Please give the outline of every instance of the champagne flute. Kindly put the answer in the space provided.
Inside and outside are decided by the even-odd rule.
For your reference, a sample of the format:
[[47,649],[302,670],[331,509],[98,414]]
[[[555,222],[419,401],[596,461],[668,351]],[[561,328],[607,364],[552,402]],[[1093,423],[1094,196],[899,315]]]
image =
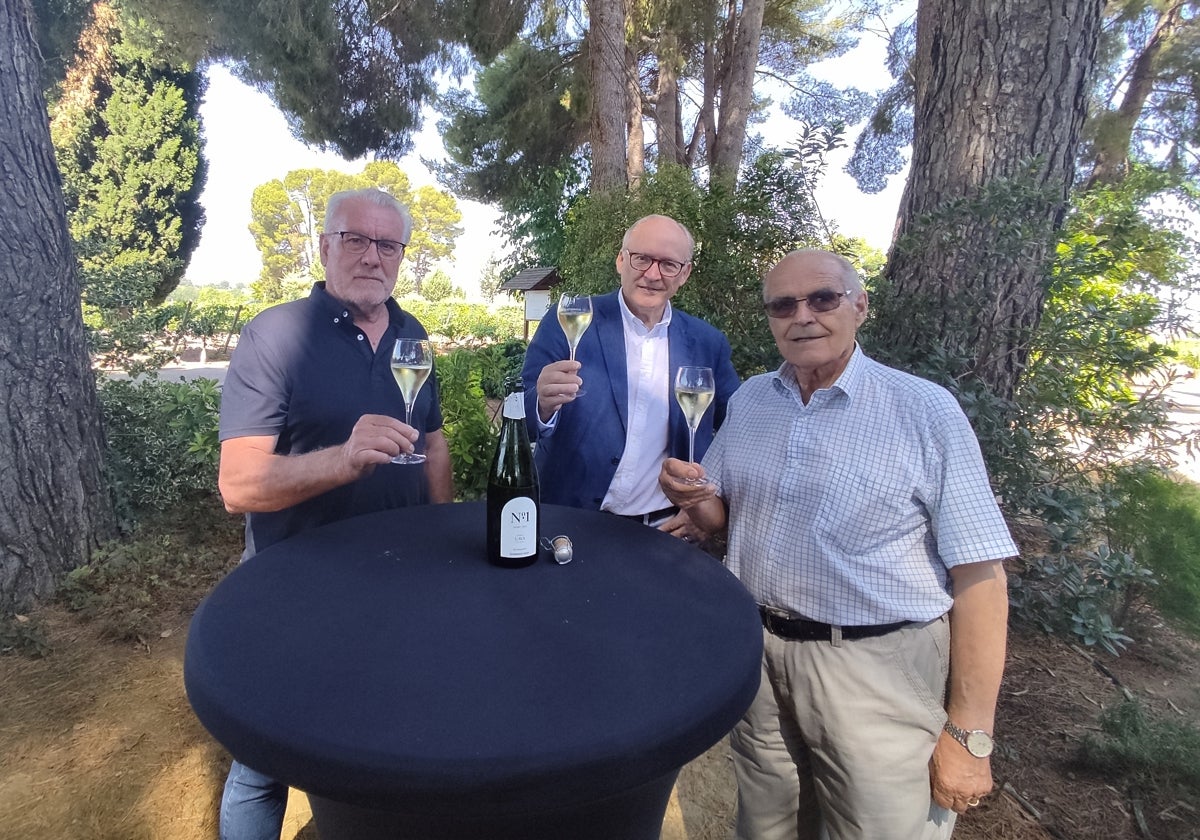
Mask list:
[[[582,336],[591,324],[593,312],[591,298],[587,296],[564,295],[558,301],[557,315],[559,323],[566,337],[570,351],[569,360],[575,361],[576,348]],[[575,396],[581,396],[586,393],[581,385]]]
[[[433,361],[433,352],[429,341],[425,340],[403,338],[396,341],[391,358],[391,371],[400,389],[406,408],[406,423],[412,427],[412,415],[414,403],[421,389],[431,373]],[[402,452],[390,460],[394,464],[418,464],[427,461],[424,454]]]
[[[684,366],[678,368],[674,389],[676,399],[683,413],[689,429],[689,462],[695,463],[694,448],[695,434],[701,419],[714,398],[715,388],[713,370],[708,367]],[[699,486],[709,483],[707,478],[685,479],[688,484]]]

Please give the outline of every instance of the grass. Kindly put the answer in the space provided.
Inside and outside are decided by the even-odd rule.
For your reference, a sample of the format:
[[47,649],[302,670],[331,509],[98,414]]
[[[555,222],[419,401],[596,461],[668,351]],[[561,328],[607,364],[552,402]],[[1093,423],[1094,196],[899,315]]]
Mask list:
[[1087,736],[1081,746],[1078,758],[1080,765],[1107,778],[1126,778],[1134,789],[1177,788],[1181,791],[1200,789],[1200,730],[1188,723],[1157,720],[1148,716],[1142,706],[1136,701],[1128,701],[1104,711],[1100,720],[1101,736]]
[[1161,584],[1148,593],[1149,599],[1166,615],[1177,621],[1183,629],[1200,638],[1200,485],[1173,480],[1160,474],[1146,473],[1126,476],[1118,486],[1120,502],[1109,518],[1110,540],[1112,544],[1134,553],[1138,561],[1153,570]]
[[98,548],[89,563],[71,572],[60,587],[59,598],[69,609],[100,625],[106,635],[119,639],[146,638],[158,628],[162,615],[193,608],[196,601],[236,564],[242,549],[242,519],[226,513],[215,496],[202,496],[189,505],[152,516],[140,524],[134,533]]

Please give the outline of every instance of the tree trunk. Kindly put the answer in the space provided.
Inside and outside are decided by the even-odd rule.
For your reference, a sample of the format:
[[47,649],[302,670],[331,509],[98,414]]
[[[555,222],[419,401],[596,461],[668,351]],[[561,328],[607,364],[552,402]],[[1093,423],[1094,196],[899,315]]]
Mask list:
[[1099,115],[1093,171],[1088,181],[1088,187],[1119,182],[1128,174],[1129,151],[1134,128],[1154,87],[1159,58],[1178,33],[1183,21],[1184,0],[1178,1],[1161,10],[1154,31],[1141,53],[1137,55],[1130,69],[1123,98],[1117,110]]
[[658,150],[657,158],[660,164],[684,164],[684,156],[679,127],[681,123],[679,104],[678,77],[679,49],[677,36],[674,32],[666,31],[659,37],[657,53],[657,76],[655,86],[655,131]]
[[898,232],[886,269],[886,298],[895,307],[877,328],[878,346],[911,368],[939,359],[950,377],[975,376],[1002,398],[1011,398],[1028,356],[1028,337],[1040,319],[1054,237],[1064,216],[1099,37],[1103,0],[921,0],[918,10],[913,160],[901,207]]
[[626,187],[626,128],[627,124],[626,85],[625,13],[623,0],[587,0],[590,22],[588,41],[589,75],[592,83],[590,117],[590,139],[592,155],[591,187],[595,191],[601,192]]
[[735,4],[731,3],[727,26],[731,31],[736,27],[732,39],[732,51],[725,55],[727,67],[720,80],[720,107],[715,148],[713,154],[713,178],[724,180],[731,185],[736,182],[742,156],[747,124],[753,100],[753,87],[758,58],[765,5],[765,0],[745,0],[738,15]]
[[66,225],[63,194],[49,135],[47,109],[40,87],[40,60],[31,26],[33,15],[27,0],[0,0],[0,177],[4,182],[0,200],[0,402],[5,416],[0,422],[0,612],[21,609],[52,593],[61,574],[86,562],[96,541],[113,533],[113,517],[101,471],[103,445],[99,408],[84,339],[79,288]]
[[[628,110],[627,127],[627,144],[626,183],[631,187],[637,187],[645,173],[645,136],[643,122],[643,107],[642,94],[637,73],[632,71],[626,77],[626,102]],[[626,46],[626,68],[636,67],[636,57],[632,49]]]

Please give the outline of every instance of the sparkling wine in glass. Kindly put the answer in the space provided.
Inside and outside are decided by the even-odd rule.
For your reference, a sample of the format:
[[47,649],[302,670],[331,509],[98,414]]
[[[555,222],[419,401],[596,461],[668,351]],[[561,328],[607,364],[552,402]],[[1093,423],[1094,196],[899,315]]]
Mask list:
[[[591,324],[593,312],[591,298],[587,296],[581,296],[563,295],[558,302],[557,314],[559,323],[563,330],[569,346],[570,353],[569,357],[570,361],[575,361],[576,349],[581,338]],[[585,394],[584,388],[580,387],[575,396],[581,396]]]
[[[394,346],[391,359],[391,371],[400,389],[406,408],[406,423],[411,426],[413,407],[419,392],[431,373],[433,361],[433,352],[429,341],[414,339],[398,339]],[[418,464],[427,461],[424,454],[402,452],[390,460],[392,464]]]
[[[675,397],[683,413],[689,429],[689,446],[688,461],[694,463],[694,444],[695,434],[701,419],[714,398],[715,388],[713,370],[708,367],[683,366],[678,369],[675,381]],[[706,478],[684,480],[687,484],[700,485],[709,483]]]

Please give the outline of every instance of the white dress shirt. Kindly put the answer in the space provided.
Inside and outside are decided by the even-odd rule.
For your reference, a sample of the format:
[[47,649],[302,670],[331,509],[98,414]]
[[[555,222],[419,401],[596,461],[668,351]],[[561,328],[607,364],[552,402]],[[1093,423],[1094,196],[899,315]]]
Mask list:
[[661,467],[668,453],[668,421],[672,391],[670,376],[668,329],[672,316],[672,307],[668,301],[661,320],[649,330],[629,309],[622,295],[618,295],[625,341],[627,370],[628,420],[625,448],[611,483],[601,505],[602,510],[625,515],[644,514],[672,506],[657,483]]

